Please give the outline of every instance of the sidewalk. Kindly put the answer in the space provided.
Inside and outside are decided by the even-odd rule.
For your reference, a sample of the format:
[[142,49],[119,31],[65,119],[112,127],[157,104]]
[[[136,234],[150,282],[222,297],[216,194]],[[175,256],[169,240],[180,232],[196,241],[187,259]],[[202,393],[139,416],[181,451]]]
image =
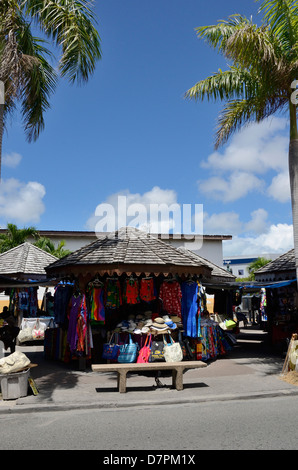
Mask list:
[[275,354],[267,348],[265,340],[267,334],[262,331],[250,327],[241,330],[237,338],[237,344],[227,356],[210,362],[206,368],[187,371],[184,375],[184,388],[181,392],[171,388],[171,377],[161,377],[160,380],[164,387],[157,387],[154,378],[133,374],[127,377],[127,393],[121,395],[117,389],[116,375],[112,373],[96,373],[89,369],[85,371],[75,370],[71,366],[55,361],[45,360],[43,354],[43,346],[24,346],[19,348],[37,367],[32,368],[30,374],[34,380],[39,391],[38,395],[29,394],[25,397],[12,400],[0,400],[0,413],[15,412],[25,412],[67,410],[78,408],[104,408],[141,406],[242,399],[278,396],[298,395],[298,386],[285,382],[280,376],[284,362],[284,357],[280,354]]

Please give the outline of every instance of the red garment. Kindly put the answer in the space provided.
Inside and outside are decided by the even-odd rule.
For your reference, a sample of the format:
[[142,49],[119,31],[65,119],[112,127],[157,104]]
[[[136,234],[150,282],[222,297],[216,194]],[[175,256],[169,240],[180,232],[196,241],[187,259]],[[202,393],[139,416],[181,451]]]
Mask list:
[[125,299],[128,304],[135,304],[140,302],[138,280],[134,279],[126,279],[125,288]]
[[168,314],[173,314],[181,316],[181,302],[182,294],[181,290],[180,285],[177,281],[173,281],[169,282],[164,280],[160,288],[159,297],[162,301],[164,310],[166,310]]
[[143,278],[141,279],[140,292],[140,298],[144,301],[149,302],[155,299],[156,297],[154,293],[154,287],[153,278],[149,279],[145,279]]

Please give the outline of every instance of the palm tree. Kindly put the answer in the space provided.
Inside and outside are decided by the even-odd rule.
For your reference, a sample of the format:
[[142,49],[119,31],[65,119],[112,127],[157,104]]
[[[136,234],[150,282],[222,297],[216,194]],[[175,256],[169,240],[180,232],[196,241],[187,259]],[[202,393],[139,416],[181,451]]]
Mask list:
[[3,126],[7,115],[15,109],[18,101],[21,105],[21,111],[26,135],[29,142],[36,140],[44,127],[44,113],[50,106],[49,101],[50,95],[54,92],[57,81],[57,74],[49,61],[53,56],[47,47],[45,39],[33,36],[32,25],[39,27],[42,35],[50,40],[54,46],[61,50],[61,55],[58,67],[60,74],[71,82],[86,82],[95,69],[96,61],[101,58],[100,39],[95,26],[95,18],[87,0],[1,0],[0,5],[0,80],[4,85],[5,97],[0,99],[0,179],[1,177],[1,153],[3,134]]
[[55,256],[58,258],[61,258],[71,253],[71,251],[66,249],[64,249],[65,243],[64,239],[58,243],[57,247],[55,247],[54,243],[48,238],[44,237],[40,237],[34,244],[34,245]]
[[31,237],[38,238],[39,235],[35,227],[29,227],[21,229],[18,229],[16,225],[9,223],[7,225],[6,233],[0,235],[0,252],[2,253],[25,242],[27,238]]
[[226,20],[221,20],[215,25],[206,26],[197,28],[198,37],[204,39],[215,49],[231,62],[231,66],[225,72],[220,70],[216,73],[197,83],[185,93],[186,98],[195,100],[212,99],[225,101],[224,109],[219,117],[215,144],[216,148],[227,142],[230,136],[244,125],[254,121],[259,122],[279,111],[287,111],[289,118],[289,166],[293,223],[297,280],[298,278],[298,146],[297,113],[296,103],[292,102],[293,84],[298,77],[298,2],[291,0],[267,0],[262,2],[259,11],[263,13],[263,22],[259,27],[250,20],[240,15],[233,15]]
[[256,270],[264,266],[270,262],[271,261],[273,260],[262,257],[260,257],[258,258],[249,264],[248,268],[249,274],[249,279],[251,280],[255,280],[255,274],[254,274]]

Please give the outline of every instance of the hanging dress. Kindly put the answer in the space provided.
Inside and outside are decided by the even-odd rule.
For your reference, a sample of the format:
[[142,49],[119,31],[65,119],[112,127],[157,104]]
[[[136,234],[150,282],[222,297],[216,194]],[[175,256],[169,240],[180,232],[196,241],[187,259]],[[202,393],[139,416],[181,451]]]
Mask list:
[[118,279],[109,279],[107,280],[106,289],[106,298],[105,303],[107,308],[115,309],[116,308],[120,307],[122,304],[122,299],[120,287],[120,283]]
[[200,329],[197,323],[198,317],[198,307],[197,300],[198,292],[199,288],[196,282],[185,282],[181,284],[182,298],[181,305],[182,315],[182,320],[184,331],[184,336],[195,337],[193,338],[200,336],[200,331],[197,331]]
[[87,313],[86,298],[83,294],[77,320],[77,345],[76,350],[81,353],[86,352],[85,342],[87,330]]
[[124,293],[124,298],[123,300],[128,304],[136,304],[140,302],[139,289],[139,284],[137,279],[131,279],[131,278],[125,280]]
[[142,278],[140,282],[140,299],[146,302],[150,302],[156,299],[156,297],[153,278]]
[[169,314],[181,316],[181,302],[182,294],[181,290],[180,285],[177,281],[164,281],[160,288],[159,297],[162,301],[163,305],[163,309]]
[[73,294],[70,301],[69,320],[67,335],[67,341],[69,345],[71,353],[75,353],[77,346],[78,335],[77,330],[77,322],[81,309],[82,298],[82,294],[77,295]]
[[101,322],[101,324],[105,324],[105,318],[104,297],[104,288],[102,287],[93,287],[90,293],[90,320],[98,322]]

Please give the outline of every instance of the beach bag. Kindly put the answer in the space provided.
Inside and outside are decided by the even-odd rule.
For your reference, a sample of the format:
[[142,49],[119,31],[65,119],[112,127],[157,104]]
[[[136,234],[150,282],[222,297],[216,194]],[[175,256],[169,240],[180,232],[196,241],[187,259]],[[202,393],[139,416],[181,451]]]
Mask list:
[[29,367],[30,362],[31,362],[25,354],[19,351],[15,351],[15,352],[1,359],[0,360],[0,374],[7,374],[15,372],[17,372],[24,369],[28,366]]
[[29,326],[27,321],[25,319],[24,324],[24,328],[21,329],[17,337],[17,340],[21,343],[28,341],[32,341],[33,340],[32,333],[32,328],[30,327]]
[[132,363],[136,362],[137,355],[138,349],[138,345],[132,341],[131,335],[129,333],[129,342],[119,346],[118,364],[119,363]]
[[151,345],[152,341],[151,339],[151,335],[147,335],[144,345],[140,350],[138,355],[137,362],[138,363],[148,363],[149,361],[151,350]]
[[118,355],[119,353],[119,349],[120,349],[119,345],[114,342],[113,343],[114,335],[113,333],[108,344],[107,342],[103,345],[103,349],[102,358],[108,360],[117,360]]
[[44,323],[40,322],[39,318],[38,318],[35,323],[32,330],[32,336],[33,340],[40,340],[44,339],[44,337],[46,326]]
[[165,361],[164,354],[164,345],[163,341],[152,340],[150,356],[149,357],[149,362],[163,362]]
[[183,356],[183,360],[194,360],[194,354],[191,348],[188,338],[182,338],[182,334],[179,330],[179,335],[178,337],[182,352]]
[[167,343],[164,335],[164,357],[166,362],[179,362],[183,360],[183,355],[181,347],[179,343],[174,341],[173,340],[171,336],[169,336],[170,338],[170,343]]

